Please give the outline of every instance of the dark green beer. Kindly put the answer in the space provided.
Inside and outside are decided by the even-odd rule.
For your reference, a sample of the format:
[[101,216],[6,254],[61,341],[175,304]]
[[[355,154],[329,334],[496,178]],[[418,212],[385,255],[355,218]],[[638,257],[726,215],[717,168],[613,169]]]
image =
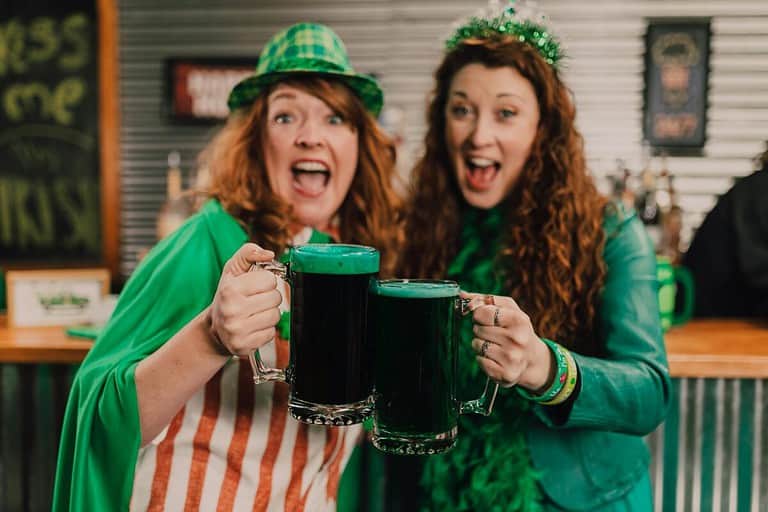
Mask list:
[[[374,248],[356,245],[330,244],[308,244],[295,247],[290,254],[286,277],[291,286],[291,318],[290,357],[288,366],[284,372],[274,369],[260,369],[255,359],[251,362],[259,382],[284,381],[290,385],[288,408],[294,418],[305,423],[335,425],[349,425],[362,422],[372,414],[372,345],[368,336],[367,319],[369,289],[379,270],[379,252]],[[281,276],[286,269],[281,267]]]
[[372,352],[366,331],[368,289],[374,274],[342,275],[296,272],[292,276],[291,337],[290,367],[292,371],[291,382],[291,399],[314,404],[343,405],[369,401],[372,390],[371,374],[372,366]]
[[456,376],[458,315],[457,311],[459,286],[451,281],[403,280],[391,280],[377,282],[371,289],[369,324],[375,352],[374,391],[374,443],[377,448],[391,453],[410,454],[436,453],[449,449],[455,442],[460,404],[456,398]]

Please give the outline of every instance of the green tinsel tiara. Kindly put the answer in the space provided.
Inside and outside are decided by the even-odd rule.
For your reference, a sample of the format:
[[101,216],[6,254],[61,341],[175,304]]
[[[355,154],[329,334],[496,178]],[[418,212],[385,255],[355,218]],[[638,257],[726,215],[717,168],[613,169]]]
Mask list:
[[531,9],[521,8],[515,9],[514,2],[503,8],[499,6],[499,2],[492,0],[490,5],[483,15],[470,17],[467,21],[461,23],[446,42],[446,49],[450,51],[454,49],[463,41],[470,38],[491,39],[507,35],[515,37],[519,40],[535,48],[549,64],[557,69],[559,60],[564,58],[564,52],[559,42],[551,31],[543,24],[545,16],[538,16],[541,22],[534,21],[531,17],[523,16],[524,12]]

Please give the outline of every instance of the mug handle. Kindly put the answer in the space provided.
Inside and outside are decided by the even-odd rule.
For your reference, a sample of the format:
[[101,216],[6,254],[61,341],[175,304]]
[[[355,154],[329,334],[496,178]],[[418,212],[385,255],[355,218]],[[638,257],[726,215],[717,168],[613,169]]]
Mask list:
[[683,308],[680,313],[674,312],[673,314],[672,325],[680,325],[685,323],[690,320],[693,315],[694,307],[694,279],[692,274],[689,269],[680,266],[673,267],[674,278],[681,286],[677,287],[679,291],[682,287],[683,299]]
[[[287,382],[285,369],[271,368],[266,366],[263,362],[258,349],[249,354],[249,359],[253,373],[253,379],[255,384],[259,384],[272,381],[283,382]],[[289,283],[288,274],[288,266],[275,260],[262,263],[256,263],[252,265],[250,271],[257,270],[266,270],[272,273],[277,277]],[[276,341],[273,338],[272,342]]]
[[[488,416],[491,414],[499,388],[499,383],[494,383],[492,391],[488,391],[491,386],[491,379],[487,377],[484,389],[480,397],[476,399],[464,402],[460,402],[459,413],[462,414],[470,413],[477,414],[484,416]],[[471,312],[469,305],[472,299],[459,298],[459,312],[463,316]]]

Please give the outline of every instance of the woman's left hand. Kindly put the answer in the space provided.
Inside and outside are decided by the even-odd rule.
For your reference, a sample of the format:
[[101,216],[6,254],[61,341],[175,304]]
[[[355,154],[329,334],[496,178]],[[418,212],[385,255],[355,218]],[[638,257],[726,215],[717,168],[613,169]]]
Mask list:
[[471,299],[470,305],[474,320],[472,347],[478,353],[477,360],[484,372],[492,379],[504,387],[521,385],[534,393],[548,385],[554,367],[550,350],[547,346],[536,334],[529,317],[511,297],[463,293],[462,297]]

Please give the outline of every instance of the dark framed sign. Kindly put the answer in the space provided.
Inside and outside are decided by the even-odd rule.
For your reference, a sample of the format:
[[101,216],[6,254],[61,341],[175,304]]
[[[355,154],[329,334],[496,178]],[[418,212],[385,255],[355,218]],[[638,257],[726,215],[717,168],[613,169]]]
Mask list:
[[13,0],[0,3],[0,265],[10,268],[48,267],[107,266],[114,276],[119,274],[119,116],[118,93],[117,10],[115,0]]
[[227,99],[232,87],[245,78],[254,74],[257,59],[237,58],[192,58],[174,57],[166,60],[166,104],[169,119],[183,123],[214,123],[223,121],[228,115]]
[[655,151],[665,151],[669,154],[700,154],[706,140],[710,43],[710,19],[694,18],[649,19],[645,39],[645,83],[643,127],[644,136]]

